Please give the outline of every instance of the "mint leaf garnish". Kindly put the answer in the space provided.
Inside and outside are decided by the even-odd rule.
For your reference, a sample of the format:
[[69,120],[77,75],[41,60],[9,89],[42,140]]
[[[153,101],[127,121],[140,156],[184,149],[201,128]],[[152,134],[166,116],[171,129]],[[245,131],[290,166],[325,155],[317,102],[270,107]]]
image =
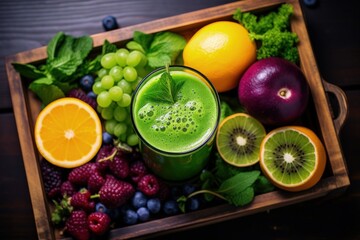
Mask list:
[[91,73],[101,68],[99,58],[89,61],[88,57],[93,47],[93,39],[89,36],[74,37],[70,35],[67,35],[62,32],[59,32],[50,40],[47,49],[47,58],[44,64],[37,66],[29,64],[13,63],[12,64],[17,71],[23,76],[32,80],[28,88],[35,93],[40,99],[45,106],[52,101],[61,97],[64,97],[68,91],[78,85],[76,81],[79,77],[89,73]]
[[178,94],[180,90],[184,83],[184,81],[179,81],[175,82],[172,77],[170,73],[168,65],[167,64],[166,69],[166,70],[160,77],[157,90],[148,95],[148,97],[151,101],[158,102],[162,102],[166,103],[173,104],[177,101]]

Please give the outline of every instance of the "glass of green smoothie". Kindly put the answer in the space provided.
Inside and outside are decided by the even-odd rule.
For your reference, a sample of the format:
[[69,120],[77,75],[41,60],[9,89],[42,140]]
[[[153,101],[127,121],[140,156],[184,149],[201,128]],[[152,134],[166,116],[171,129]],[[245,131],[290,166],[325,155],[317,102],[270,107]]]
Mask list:
[[196,176],[206,167],[212,148],[220,117],[220,100],[217,92],[209,80],[197,70],[184,66],[173,65],[168,67],[159,68],[148,74],[139,84],[133,95],[131,106],[131,117],[135,131],[139,137],[140,141],[140,150],[144,160],[148,167],[157,175],[165,180],[172,181],[186,181]]

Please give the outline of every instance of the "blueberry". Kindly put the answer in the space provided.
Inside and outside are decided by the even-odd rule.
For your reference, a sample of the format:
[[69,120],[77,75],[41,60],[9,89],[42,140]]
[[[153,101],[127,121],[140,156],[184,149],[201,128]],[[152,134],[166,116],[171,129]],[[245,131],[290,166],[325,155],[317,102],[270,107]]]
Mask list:
[[114,220],[118,218],[120,214],[120,210],[117,208],[113,209],[109,209],[107,213],[108,214],[110,218]]
[[105,31],[108,31],[113,30],[118,28],[118,24],[116,18],[113,16],[106,16],[106,17],[102,19],[102,24]]
[[87,96],[93,99],[96,99],[97,95],[92,91],[89,91],[87,94]]
[[187,196],[196,191],[196,186],[192,184],[188,183],[187,183],[183,185],[182,191],[185,196]]
[[107,213],[108,209],[101,203],[97,203],[95,207],[96,211],[99,212]]
[[166,215],[174,215],[178,213],[179,212],[179,208],[177,202],[174,200],[169,200],[164,203],[163,210]]
[[138,219],[138,214],[133,210],[130,209],[126,210],[123,216],[123,220],[125,224],[131,225],[137,223]]
[[200,207],[200,201],[199,199],[195,197],[192,197],[188,199],[186,203],[186,210],[190,211],[194,211],[199,209]]
[[92,75],[88,74],[86,75],[85,75],[81,78],[79,83],[81,88],[86,92],[90,92],[88,91],[92,90],[92,87],[94,83],[94,79]]
[[149,220],[150,218],[150,214],[149,210],[145,207],[142,207],[138,209],[137,212],[138,217],[141,222],[145,222]]
[[304,2],[305,6],[310,7],[315,7],[317,3],[317,0],[303,0],[303,4]]
[[130,205],[127,203],[123,205],[120,207],[120,213],[124,215],[125,214],[127,210],[131,210],[132,209]]
[[150,212],[150,213],[154,214],[158,213],[161,209],[161,201],[157,198],[152,198],[147,201],[147,207]]
[[138,191],[134,194],[134,195],[132,199],[132,204],[135,209],[138,209],[142,207],[145,207],[147,203],[147,198],[142,192]]
[[177,200],[181,195],[182,197],[182,189],[180,187],[176,186],[172,186],[170,190],[171,198],[175,200]]
[[112,135],[107,132],[103,132],[102,137],[103,139],[103,143],[106,144],[111,144],[113,140]]

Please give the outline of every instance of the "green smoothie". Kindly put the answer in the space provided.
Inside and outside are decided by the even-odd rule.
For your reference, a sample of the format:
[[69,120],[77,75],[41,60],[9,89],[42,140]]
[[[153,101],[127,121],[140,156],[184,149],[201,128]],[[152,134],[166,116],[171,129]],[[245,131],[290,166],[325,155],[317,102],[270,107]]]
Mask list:
[[206,165],[207,159],[210,153],[214,136],[216,131],[219,119],[219,102],[217,94],[207,80],[199,74],[191,72],[191,69],[176,68],[174,67],[170,69],[170,74],[174,82],[182,81],[183,83],[176,94],[176,101],[172,103],[160,101],[156,101],[151,97],[155,94],[159,94],[159,82],[161,75],[161,71],[157,74],[152,74],[149,78],[142,82],[141,86],[137,89],[132,106],[132,117],[135,128],[141,140],[142,150],[145,162],[159,175],[164,178],[171,180],[182,180],[191,177],[200,171]]

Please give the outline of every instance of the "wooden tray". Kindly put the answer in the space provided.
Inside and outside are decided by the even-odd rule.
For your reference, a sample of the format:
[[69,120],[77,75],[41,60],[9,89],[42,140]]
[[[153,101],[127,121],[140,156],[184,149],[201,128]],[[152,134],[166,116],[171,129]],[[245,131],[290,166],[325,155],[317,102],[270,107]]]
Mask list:
[[[149,33],[167,30],[179,33],[188,38],[199,28],[211,22],[219,20],[231,20],[236,8],[240,8],[244,11],[254,11],[259,12],[268,10],[286,2],[292,4],[294,8],[294,15],[291,22],[292,31],[299,35],[300,43],[298,47],[300,55],[301,67],[310,85],[312,100],[307,113],[311,126],[324,143],[328,157],[326,173],[318,184],[309,190],[297,193],[292,193],[281,191],[276,191],[256,196],[253,202],[245,207],[235,207],[231,205],[225,204],[190,213],[182,214],[135,225],[112,230],[109,234],[110,238],[131,238],[149,236],[187,229],[240,217],[275,208],[297,203],[322,196],[327,196],[340,193],[350,184],[345,162],[338,136],[340,130],[346,118],[348,109],[346,97],[341,89],[322,80],[312,50],[300,6],[297,0],[251,0],[236,2],[167,18],[157,20],[112,31],[93,35],[95,53],[99,50],[105,39],[120,46],[132,38],[134,29]],[[44,192],[38,164],[39,156],[34,143],[33,134],[34,123],[40,109],[40,103],[27,88],[20,76],[11,65],[12,62],[29,63],[35,64],[43,62],[46,58],[46,46],[7,57],[5,61],[12,101],[22,153],[35,219],[39,239],[54,239],[59,235],[50,222],[51,217],[49,205]],[[339,114],[335,119],[332,115],[332,111],[328,98],[329,93],[334,94],[339,104]]]

